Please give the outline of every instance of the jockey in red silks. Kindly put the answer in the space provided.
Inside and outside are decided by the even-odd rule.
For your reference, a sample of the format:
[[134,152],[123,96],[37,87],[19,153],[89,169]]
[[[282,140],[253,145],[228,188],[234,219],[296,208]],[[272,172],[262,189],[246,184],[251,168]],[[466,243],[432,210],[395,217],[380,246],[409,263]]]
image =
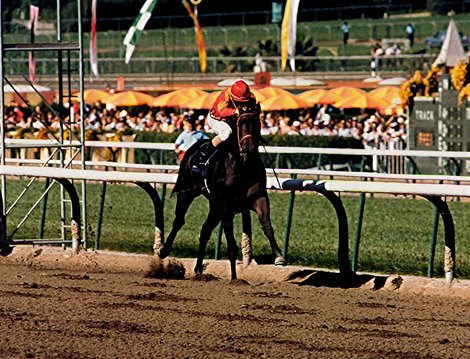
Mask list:
[[248,110],[255,110],[257,103],[254,95],[247,84],[243,80],[239,80],[233,83],[231,87],[223,91],[216,99],[208,115],[208,123],[217,135],[211,141],[201,146],[198,158],[196,162],[200,164],[199,167],[204,167],[217,147],[229,137],[232,132],[230,125],[226,122],[232,119],[236,119],[239,114],[239,109],[242,108]]

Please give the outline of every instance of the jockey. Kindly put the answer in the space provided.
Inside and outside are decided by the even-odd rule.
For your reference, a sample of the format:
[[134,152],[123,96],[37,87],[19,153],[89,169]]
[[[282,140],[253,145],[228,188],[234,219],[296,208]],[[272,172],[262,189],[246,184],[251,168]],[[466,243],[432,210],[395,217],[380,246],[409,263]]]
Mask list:
[[214,152],[216,147],[226,140],[232,132],[231,126],[226,122],[239,116],[239,108],[255,110],[257,102],[255,97],[248,85],[243,80],[238,80],[229,88],[223,91],[216,99],[208,115],[208,123],[217,135],[209,142],[202,145],[196,162],[199,167],[205,167],[209,161],[210,157]]

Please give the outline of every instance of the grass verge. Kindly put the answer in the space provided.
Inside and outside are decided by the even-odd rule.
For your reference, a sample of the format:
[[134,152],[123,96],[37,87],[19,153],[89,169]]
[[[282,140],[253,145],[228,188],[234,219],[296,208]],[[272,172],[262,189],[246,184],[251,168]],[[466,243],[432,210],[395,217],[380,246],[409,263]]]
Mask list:
[[[434,215],[434,206],[424,199],[407,197],[389,197],[367,196],[359,254],[358,271],[426,275]],[[288,262],[292,264],[337,269],[338,234],[337,219],[333,208],[324,197],[311,193],[297,193],[295,200],[294,214],[288,245]],[[152,253],[154,230],[154,217],[152,204],[146,193],[136,186],[128,185],[108,184],[105,198],[104,215],[101,233],[100,248],[119,251],[142,253]],[[456,236],[457,277],[470,278],[470,208],[468,203],[452,201],[448,203],[454,220]],[[198,197],[190,208],[186,218],[186,223],[176,239],[172,255],[178,257],[196,257],[199,231],[208,209],[207,200]],[[286,220],[289,202],[289,193],[270,192],[272,222],[279,246],[283,247]],[[99,205],[102,185],[87,183],[88,247],[95,247]],[[50,193],[48,198],[44,234],[45,238],[60,238],[60,215],[59,188],[57,184]],[[43,191],[44,182],[37,181],[8,215],[8,233],[12,231]],[[342,195],[342,201],[348,215],[350,259],[352,257],[359,197]],[[252,213],[253,229],[253,250],[255,258],[264,258],[272,254],[269,245]],[[41,209],[40,205],[17,232],[14,239],[37,238]],[[434,265],[434,276],[439,277],[443,276],[444,234],[443,227],[440,221]],[[164,214],[165,220],[165,234],[170,231],[176,199],[167,192]],[[7,201],[10,206],[27,182],[19,180],[7,180]],[[207,248],[207,258],[214,258],[217,231],[215,230]],[[241,218],[237,215],[235,223],[236,236],[241,237]],[[220,253],[225,259],[226,247],[223,239]]]

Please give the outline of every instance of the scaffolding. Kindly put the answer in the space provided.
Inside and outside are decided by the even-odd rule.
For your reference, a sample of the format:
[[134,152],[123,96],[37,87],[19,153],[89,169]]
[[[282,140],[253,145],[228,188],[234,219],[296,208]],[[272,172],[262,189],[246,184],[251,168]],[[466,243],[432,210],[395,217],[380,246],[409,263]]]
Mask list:
[[[1,142],[0,164],[5,166],[8,151],[31,147],[47,150],[48,155],[42,163],[42,167],[50,167],[53,172],[52,159],[58,159],[61,168],[71,167],[72,160],[80,158],[81,169],[85,169],[85,141],[84,120],[85,116],[83,95],[84,84],[83,38],[81,1],[77,0],[77,41],[71,42],[63,42],[62,35],[61,0],[56,0],[56,41],[49,43],[35,43],[33,30],[28,43],[5,43],[4,38],[5,23],[3,17],[3,6],[0,0],[0,67],[0,76],[2,83],[0,90],[0,111],[3,117],[0,122]],[[87,227],[86,214],[86,180],[81,180],[81,217],[77,229],[72,225],[68,225],[66,219],[73,209],[69,208],[71,202],[65,197],[70,188],[70,184],[55,180],[50,183],[45,181],[43,191],[32,207],[27,210],[22,220],[15,224],[7,223],[9,213],[20,201],[31,186],[37,179],[33,178],[16,199],[7,202],[7,176],[1,175],[0,255],[8,255],[15,245],[30,244],[56,244],[65,247],[72,243],[73,232],[79,231],[83,240],[83,246],[86,250]],[[34,144],[17,142],[13,143],[9,142],[6,137],[5,110],[5,85],[9,85],[25,105],[29,107],[33,116],[42,123],[47,134],[48,141],[38,141]],[[54,108],[36,88],[36,84],[31,82],[27,75],[11,59],[15,53],[28,51],[33,57],[35,52],[49,52],[56,55],[57,90],[58,108]],[[44,238],[44,225],[49,191],[60,182],[60,219],[61,233],[60,238]],[[17,90],[18,82],[26,83],[42,98],[44,106],[60,120],[59,134],[55,133],[48,129],[47,119],[36,113],[23,95]],[[42,205],[40,224],[37,238],[27,239],[15,239],[15,234],[30,217],[34,209]],[[75,122],[72,103],[72,81],[78,81],[79,87],[78,100],[80,104],[79,109],[79,120]],[[71,62],[72,54],[78,54],[78,69],[71,68]],[[18,76],[6,76],[5,67],[8,65]],[[77,74],[72,78],[72,72]],[[68,108],[63,104],[68,104]],[[12,229],[8,228],[11,224]]]

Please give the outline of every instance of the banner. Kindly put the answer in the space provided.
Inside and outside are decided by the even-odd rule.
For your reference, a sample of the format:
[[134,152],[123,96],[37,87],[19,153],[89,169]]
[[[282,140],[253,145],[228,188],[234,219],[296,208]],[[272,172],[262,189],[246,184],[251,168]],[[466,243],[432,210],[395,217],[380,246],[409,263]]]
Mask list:
[[158,0],[146,0],[134,22],[125,37],[123,43],[125,47],[125,63],[128,64],[130,60],[135,48],[137,43],[146,24],[150,18],[153,10]]
[[97,0],[92,0],[92,13],[91,24],[90,47],[90,60],[91,72],[96,76],[94,77],[99,78],[98,65],[97,49],[96,38],[96,20],[97,22],[96,14],[96,10]]
[[285,8],[284,15],[281,28],[281,67],[284,72],[287,61],[289,59],[290,66],[292,71],[295,71],[295,52],[296,42],[297,20],[298,9],[300,0],[287,0]]
[[186,0],[182,0],[183,4],[187,10],[189,14],[189,15],[193,20],[195,27],[195,34],[197,42],[198,52],[200,64],[200,69],[202,73],[206,73],[206,52],[203,35],[201,26],[200,25],[196,16],[188,2]]
[[[30,29],[31,39],[31,43],[34,43],[36,30],[37,30],[37,26],[39,13],[39,9],[37,6],[31,5],[30,6],[30,18],[28,26],[29,31]],[[35,69],[36,65],[35,63],[34,52],[30,50],[28,57],[29,79],[32,83],[36,82],[35,81]]]

